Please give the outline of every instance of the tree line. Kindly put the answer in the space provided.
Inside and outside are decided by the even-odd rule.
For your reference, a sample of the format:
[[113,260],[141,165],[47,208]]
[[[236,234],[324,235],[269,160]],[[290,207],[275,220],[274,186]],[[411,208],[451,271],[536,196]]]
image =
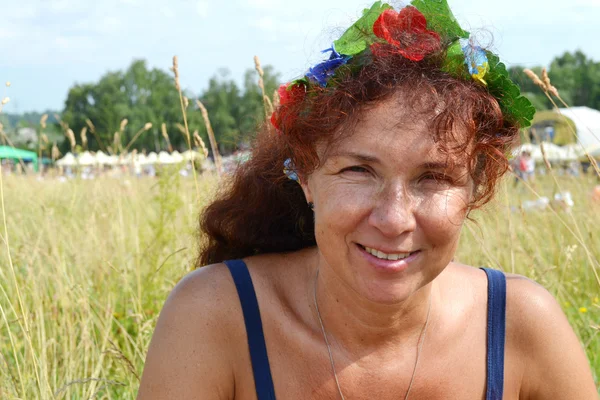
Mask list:
[[[125,147],[137,136],[129,149],[156,151],[169,147],[181,150],[188,148],[178,90],[175,86],[173,75],[159,69],[149,69],[144,60],[136,60],[127,70],[107,73],[96,83],[76,85],[69,90],[62,115],[63,127],[69,126],[76,134],[82,130],[95,131],[93,135],[88,133],[88,148],[94,150],[107,148],[116,154],[119,146]],[[235,149],[242,143],[249,141],[264,118],[263,93],[258,84],[258,75],[254,69],[246,70],[242,88],[232,79],[228,70],[222,69],[209,80],[207,89],[197,97],[192,93],[184,93],[187,105],[186,114],[190,133],[196,132],[208,144],[206,127],[201,112],[196,105],[196,100],[200,100],[208,110],[211,124],[221,151],[227,152]],[[265,91],[270,97],[279,85],[279,76],[270,65],[264,68],[263,79]],[[141,136],[139,130],[151,125]],[[128,123],[123,126],[124,118]]]
[[[600,63],[588,58],[583,52],[578,50],[573,53],[567,52],[560,56],[554,58],[548,69],[548,75],[553,85],[557,88],[562,99],[571,107],[584,106],[600,110]],[[548,110],[554,108],[551,102],[545,95],[523,72],[523,66],[514,66],[508,69],[512,79],[519,84],[521,90],[532,102],[538,111]],[[541,76],[542,67],[529,68],[539,76]],[[558,107],[565,107],[560,103]]]
[[[183,131],[183,119],[178,92],[175,86],[172,73],[157,69],[149,69],[144,60],[136,60],[124,71],[108,72],[97,82],[74,85],[69,89],[63,111],[50,116],[48,130],[59,134],[61,152],[69,151],[71,146],[69,138],[59,133],[66,133],[67,128],[73,130],[78,147],[93,150],[100,149],[115,152],[125,147],[135,138],[129,149],[156,151],[168,148],[164,130],[173,148],[183,150],[188,146]],[[234,150],[251,141],[259,125],[265,118],[262,90],[259,86],[257,72],[253,69],[246,70],[241,87],[232,77],[227,69],[221,69],[209,80],[207,89],[198,95],[190,92],[183,93],[189,100],[187,116],[190,133],[197,131],[200,137],[208,144],[207,133],[202,115],[196,106],[196,98],[206,106],[220,150],[226,153]],[[558,88],[562,98],[571,106],[586,106],[600,110],[600,63],[588,58],[581,50],[573,53],[567,52],[551,61],[548,73],[553,85]],[[522,66],[513,66],[509,68],[510,77],[520,85],[522,91],[532,102],[538,111],[552,109],[552,103],[524,73]],[[265,66],[263,75],[264,91],[270,98],[280,83],[280,74],[271,66]],[[17,126],[30,126],[39,129],[39,114],[31,113],[18,123],[14,122],[15,116],[7,123]],[[86,143],[81,143],[81,130],[87,136]],[[533,71],[540,75],[542,67],[532,67]]]

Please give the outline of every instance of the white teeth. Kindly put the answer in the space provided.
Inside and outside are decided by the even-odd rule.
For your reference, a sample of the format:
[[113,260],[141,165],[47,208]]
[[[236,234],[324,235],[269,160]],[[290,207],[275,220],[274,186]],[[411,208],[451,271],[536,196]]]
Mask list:
[[400,260],[405,258],[409,256],[411,254],[409,253],[405,253],[387,254],[375,249],[365,247],[365,250],[372,255],[376,257],[381,259],[394,260]]

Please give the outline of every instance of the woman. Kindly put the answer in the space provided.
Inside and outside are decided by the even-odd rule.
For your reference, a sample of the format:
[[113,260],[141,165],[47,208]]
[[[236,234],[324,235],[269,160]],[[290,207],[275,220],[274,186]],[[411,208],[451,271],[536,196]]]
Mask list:
[[201,229],[207,240],[197,265],[207,265],[191,273],[178,284],[163,308],[148,354],[138,399],[436,399],[597,399],[593,379],[583,350],[558,305],[546,290],[525,278],[453,263],[462,225],[469,211],[488,202],[508,164],[505,154],[534,114],[531,106],[519,93],[496,56],[474,45],[441,1],[417,0],[399,12],[378,1],[329,49],[331,56],[300,79],[280,88],[280,103],[272,119],[275,130],[266,128],[258,135],[251,160],[238,169],[231,182],[202,214]]

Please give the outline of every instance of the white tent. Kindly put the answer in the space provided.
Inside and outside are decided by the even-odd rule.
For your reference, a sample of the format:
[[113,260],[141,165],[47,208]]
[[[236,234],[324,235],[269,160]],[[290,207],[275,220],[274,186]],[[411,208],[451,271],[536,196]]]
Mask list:
[[203,157],[199,152],[191,150],[186,150],[186,151],[182,153],[182,155],[183,159],[187,161],[194,160],[199,160],[203,158]]
[[600,143],[596,143],[598,144],[593,144],[586,147],[587,152],[593,157],[597,158],[600,157]]
[[174,164],[175,162],[173,158],[170,154],[165,151],[161,151],[158,155],[158,161],[156,161],[160,164]]
[[177,151],[175,151],[171,153],[171,157],[174,163],[180,163],[184,161],[184,159],[181,154]]
[[584,148],[581,144],[577,143],[573,143],[563,146],[563,149],[565,153],[565,159],[570,161],[574,160],[578,160],[580,158],[585,156],[585,153]]
[[127,153],[125,154],[121,154],[118,156],[114,155],[116,164],[121,165],[130,165],[132,162],[132,155],[131,153]]
[[82,166],[88,166],[95,165],[97,164],[97,160],[95,156],[90,153],[89,151],[85,151],[77,157],[77,164],[81,165]]
[[95,155],[95,158],[98,165],[107,166],[113,166],[118,164],[119,162],[119,157],[114,155],[107,155],[101,151],[97,151]]
[[110,162],[111,161],[110,157],[105,154],[105,153],[101,151],[97,151],[95,155],[96,161],[99,165],[111,165]]
[[539,152],[539,145],[535,144],[528,143],[524,143],[518,147],[513,150],[512,155],[515,157],[519,156],[522,152],[527,152],[531,154],[535,152]]
[[67,166],[73,166],[77,164],[76,160],[72,153],[68,152],[67,154],[56,162],[57,165],[62,167]]
[[547,160],[550,161],[566,161],[566,153],[561,147],[549,142],[542,142],[537,150],[531,153],[532,158],[537,162],[543,161],[542,148],[542,146]]
[[577,158],[569,158],[569,156],[566,149],[548,142],[544,142],[540,144],[534,144],[526,143],[516,148],[513,152],[513,154],[515,157],[525,151],[531,154],[531,156],[535,162],[543,162],[543,158],[541,146],[543,146],[546,157],[548,161],[554,162],[565,161]]
[[150,152],[148,155],[146,160],[147,164],[154,164],[158,162],[158,157],[157,153],[153,152]]
[[585,147],[593,145],[600,145],[600,111],[587,107],[572,107],[570,108],[564,108],[559,110],[561,114],[572,120],[576,124],[577,135],[579,140]]
[[138,153],[135,158],[134,160],[134,164],[145,165],[147,165],[148,164],[146,155],[142,153]]

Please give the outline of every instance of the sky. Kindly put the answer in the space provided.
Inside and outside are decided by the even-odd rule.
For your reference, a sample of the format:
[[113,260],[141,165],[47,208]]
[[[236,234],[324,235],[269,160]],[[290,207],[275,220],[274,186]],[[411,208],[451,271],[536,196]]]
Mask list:
[[[182,88],[198,94],[206,88],[209,79],[221,68],[228,68],[231,78],[241,82],[245,70],[254,67],[253,56],[258,55],[263,65],[273,65],[285,82],[302,75],[312,65],[322,60],[321,50],[329,47],[372,1],[363,0],[73,0],[0,0],[0,83],[11,81],[11,86],[0,85],[0,97],[8,96],[10,100],[3,111],[9,113],[50,110],[62,110],[69,88],[78,83],[96,82],[108,71],[124,70],[136,59],[146,59],[149,66],[169,70],[173,55],[178,55]],[[600,48],[596,39],[600,36],[600,0],[449,0],[451,8],[464,29],[469,30],[479,42],[495,51],[507,65],[548,66],[553,58],[567,51],[581,50],[590,58],[600,62]],[[407,3],[390,2],[398,8]]]

